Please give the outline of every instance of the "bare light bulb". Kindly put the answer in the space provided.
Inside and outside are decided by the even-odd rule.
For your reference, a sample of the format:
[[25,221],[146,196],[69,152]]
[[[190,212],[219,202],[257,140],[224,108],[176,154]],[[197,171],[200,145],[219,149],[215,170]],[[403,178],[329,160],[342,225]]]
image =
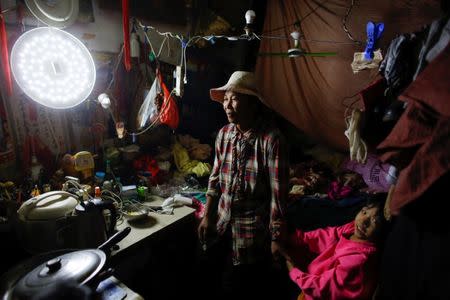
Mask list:
[[249,24],[253,24],[254,21],[256,16],[255,12],[252,10],[248,10],[245,15],[246,24],[249,25]]
[[244,28],[245,33],[247,36],[251,34],[252,32],[252,25],[256,16],[255,12],[252,10],[248,10],[245,15],[246,25]]
[[111,102],[109,96],[105,93],[103,93],[98,96],[98,100],[101,105],[104,109],[108,109],[110,106]]
[[294,41],[294,47],[297,48],[299,47],[300,33],[299,31],[292,31],[294,32],[290,32],[292,33],[290,34]]

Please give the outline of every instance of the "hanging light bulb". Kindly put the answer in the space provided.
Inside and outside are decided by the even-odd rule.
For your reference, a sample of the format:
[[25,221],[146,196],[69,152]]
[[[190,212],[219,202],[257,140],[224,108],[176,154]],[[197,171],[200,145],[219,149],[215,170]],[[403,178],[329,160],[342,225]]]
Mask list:
[[292,31],[294,32],[290,32],[292,33],[290,34],[294,41],[294,46],[295,48],[299,48],[299,44],[300,36],[301,36],[299,31]]
[[256,15],[254,11],[252,10],[248,10],[245,15],[246,25],[244,28],[245,33],[246,35],[250,35],[252,33],[252,29],[254,21],[256,17]]
[[252,24],[253,24],[254,20],[255,20],[256,16],[255,12],[252,10],[248,10],[245,15],[246,23],[247,25]]
[[110,107],[111,103],[109,96],[105,93],[103,93],[98,96],[98,100],[101,105],[104,109],[108,109]]
[[292,32],[291,33],[290,35],[294,41],[294,47],[289,49],[288,50],[288,56],[291,57],[296,57],[301,55],[302,53],[302,49],[300,48],[300,44],[299,42],[301,35],[299,31],[296,30]]

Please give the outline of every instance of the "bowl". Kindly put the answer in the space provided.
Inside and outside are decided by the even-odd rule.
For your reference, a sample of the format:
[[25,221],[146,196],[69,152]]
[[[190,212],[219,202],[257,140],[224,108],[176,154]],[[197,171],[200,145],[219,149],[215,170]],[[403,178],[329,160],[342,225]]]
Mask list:
[[125,219],[129,221],[130,222],[132,222],[144,219],[145,218],[148,216],[148,212],[145,210],[125,210],[123,214],[124,214]]

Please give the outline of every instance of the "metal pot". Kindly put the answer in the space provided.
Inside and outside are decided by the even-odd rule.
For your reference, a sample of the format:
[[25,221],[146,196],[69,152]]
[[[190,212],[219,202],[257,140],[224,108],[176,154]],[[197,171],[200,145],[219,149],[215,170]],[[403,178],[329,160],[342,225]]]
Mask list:
[[[108,239],[114,232],[116,224],[116,210],[112,201],[97,199],[91,199],[87,201],[79,201],[78,196],[62,191],[52,191],[32,198],[24,202],[17,212],[18,217],[14,227],[19,241],[22,247],[28,252],[32,254],[42,253],[58,249],[77,249],[94,248]],[[106,225],[104,213],[107,210],[109,217],[109,221]]]
[[28,260],[5,273],[0,279],[0,292],[1,299],[27,299],[44,289],[48,288],[56,283],[70,280],[75,281],[81,285],[87,285],[91,287],[95,290],[99,282],[112,275],[113,269],[105,269],[106,260],[111,247],[127,236],[130,232],[132,228],[128,227],[115,234],[104,243],[95,249],[90,249],[74,251],[63,250],[39,255]]

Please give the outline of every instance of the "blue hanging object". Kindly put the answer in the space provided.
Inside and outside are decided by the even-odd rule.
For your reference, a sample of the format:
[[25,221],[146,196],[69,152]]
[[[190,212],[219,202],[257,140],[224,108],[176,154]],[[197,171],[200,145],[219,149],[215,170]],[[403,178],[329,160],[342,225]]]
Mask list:
[[384,30],[384,23],[376,23],[376,24],[370,21],[367,24],[366,28],[367,32],[367,42],[365,50],[364,57],[367,60],[372,60],[374,56],[374,54],[373,53],[377,43],[377,41],[381,36]]
[[187,47],[187,43],[188,41],[184,39],[182,39],[181,44],[182,49],[183,49]]
[[133,144],[137,143],[136,142],[136,134],[135,133],[131,133],[132,141]]

